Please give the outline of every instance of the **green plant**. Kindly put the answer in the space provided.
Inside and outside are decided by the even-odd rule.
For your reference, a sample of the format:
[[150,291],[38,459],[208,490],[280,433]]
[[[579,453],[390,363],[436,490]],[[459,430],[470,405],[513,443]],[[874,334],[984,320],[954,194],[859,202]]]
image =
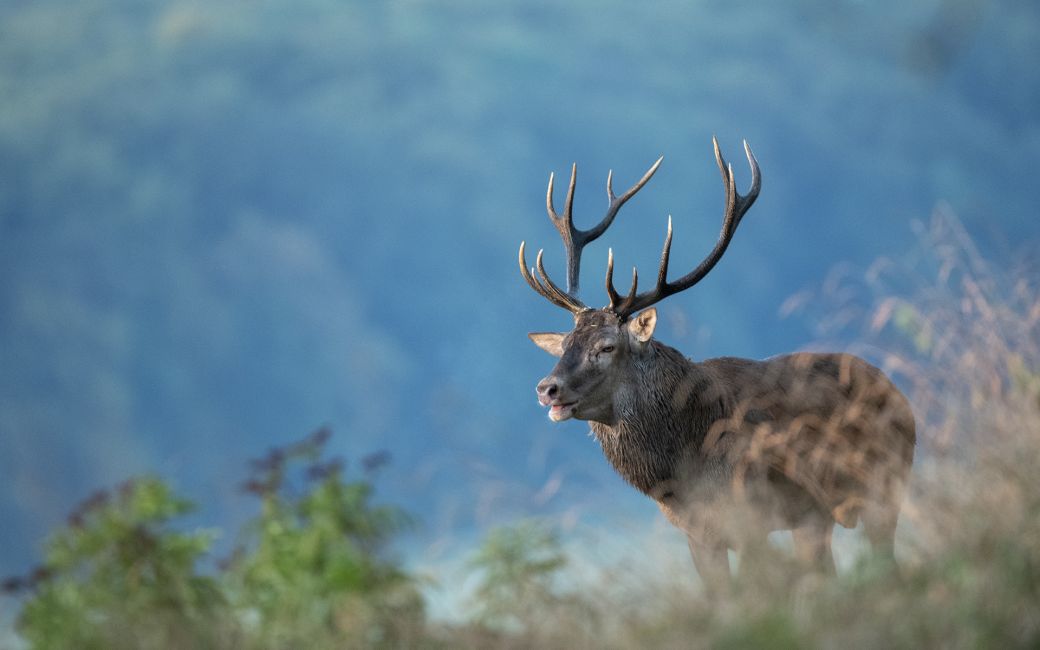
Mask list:
[[[417,635],[423,623],[423,604],[413,579],[387,551],[389,542],[411,522],[399,508],[372,504],[372,485],[367,477],[351,481],[344,479],[342,461],[321,459],[329,431],[323,430],[298,443],[271,451],[265,458],[252,462],[253,474],[244,487],[261,499],[261,513],[245,528],[240,549],[228,564],[226,579],[234,606],[240,613],[250,648],[341,647],[344,643],[367,646],[395,646]],[[369,474],[382,462],[381,457],[371,457],[365,463]]]
[[28,576],[4,580],[5,592],[27,592],[17,626],[21,635],[33,648],[157,648],[294,648],[393,647],[409,644],[423,632],[424,608],[415,580],[388,551],[390,543],[410,522],[401,509],[373,504],[372,472],[387,459],[383,454],[364,459],[364,477],[345,480],[342,461],[322,459],[329,431],[322,430],[300,442],[272,450],[265,458],[254,462],[245,488],[260,498],[260,513],[241,531],[239,549],[214,572],[199,571],[217,534],[212,531],[184,531],[177,521],[194,507],[158,478],[145,477],[128,481],[112,492],[100,491],[85,501],[47,541],[44,563]]
[[493,627],[510,629],[523,626],[537,620],[539,614],[551,608],[561,600],[555,582],[567,561],[556,534],[544,525],[531,520],[491,530],[469,562],[469,566],[478,575],[478,583],[472,598],[476,620]]
[[33,589],[19,617],[18,630],[34,648],[69,648],[214,647],[221,644],[221,622],[227,614],[226,601],[216,578],[198,573],[198,564],[210,547],[214,534],[208,531],[179,532],[171,527],[172,522],[192,509],[191,503],[175,495],[168,485],[156,477],[145,477],[124,483],[115,492],[97,492],[70,515],[67,525],[54,532],[46,544],[44,564],[22,583]]

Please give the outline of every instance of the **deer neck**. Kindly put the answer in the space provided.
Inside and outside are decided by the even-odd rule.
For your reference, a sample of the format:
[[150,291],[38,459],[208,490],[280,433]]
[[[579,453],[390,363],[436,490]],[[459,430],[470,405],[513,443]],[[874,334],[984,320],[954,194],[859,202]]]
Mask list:
[[614,403],[615,422],[610,423],[590,422],[591,428],[608,459],[623,478],[639,490],[656,498],[659,490],[674,479],[680,466],[687,470],[690,462],[696,462],[703,441],[711,424],[722,417],[726,401],[724,386],[706,367],[686,359],[678,350],[654,341],[647,354],[633,363],[631,372],[619,386]]

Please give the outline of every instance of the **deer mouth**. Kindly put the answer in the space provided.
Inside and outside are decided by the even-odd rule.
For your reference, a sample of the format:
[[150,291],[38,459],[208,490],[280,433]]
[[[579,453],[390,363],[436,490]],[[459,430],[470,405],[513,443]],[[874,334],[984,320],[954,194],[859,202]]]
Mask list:
[[551,420],[558,422],[572,418],[576,409],[577,402],[571,402],[569,403],[553,403],[550,407],[548,415]]

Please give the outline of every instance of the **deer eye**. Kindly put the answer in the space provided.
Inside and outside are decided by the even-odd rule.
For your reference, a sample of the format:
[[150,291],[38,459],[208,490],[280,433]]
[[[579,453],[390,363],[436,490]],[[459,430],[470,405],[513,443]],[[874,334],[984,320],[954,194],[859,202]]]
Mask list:
[[606,345],[601,348],[599,352],[604,354],[608,354],[613,352],[615,348],[615,346],[611,345]]

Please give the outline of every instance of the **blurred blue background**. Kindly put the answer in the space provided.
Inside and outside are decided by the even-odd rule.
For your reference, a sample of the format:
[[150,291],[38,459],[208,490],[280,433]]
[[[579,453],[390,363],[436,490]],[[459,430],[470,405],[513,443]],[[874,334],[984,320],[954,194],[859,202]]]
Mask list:
[[673,270],[691,268],[711,249],[719,229],[723,193],[710,144],[716,133],[743,190],[751,179],[739,145],[746,137],[763,167],[763,191],[719,267],[699,286],[662,304],[658,337],[697,359],[726,354],[761,358],[811,344],[812,324],[777,313],[788,296],[820,282],[835,265],[905,255],[915,243],[911,222],[946,204],[987,249],[999,253],[1038,236],[1034,173],[1040,166],[1040,5],[1033,0],[694,2],[281,1],[5,0],[0,9],[0,576],[25,570],[37,557],[40,540],[89,491],[147,471],[162,475],[202,506],[196,519],[207,525],[241,521],[253,506],[239,488],[247,459],[329,424],[334,450],[352,462],[379,449],[393,454],[378,481],[381,499],[406,506],[422,522],[405,552],[433,563],[491,524],[521,515],[552,514],[578,524],[619,517],[652,522],[657,510],[615,476],[580,422],[552,425],[534,399],[533,386],[553,362],[526,339],[528,330],[568,329],[571,317],[533,293],[519,276],[515,257],[520,239],[545,250],[550,273],[563,282],[563,251],[543,209],[547,174],[579,166],[575,221],[587,228],[603,215],[605,174],[613,168],[616,188],[629,187],[660,154],[665,163],[648,187],[625,207],[609,233],[586,250],[582,297],[598,306],[608,245],[622,270],[634,264],[652,276],[669,214],[674,216]]

